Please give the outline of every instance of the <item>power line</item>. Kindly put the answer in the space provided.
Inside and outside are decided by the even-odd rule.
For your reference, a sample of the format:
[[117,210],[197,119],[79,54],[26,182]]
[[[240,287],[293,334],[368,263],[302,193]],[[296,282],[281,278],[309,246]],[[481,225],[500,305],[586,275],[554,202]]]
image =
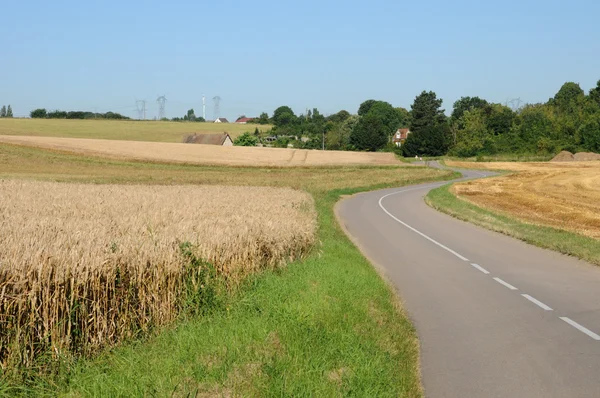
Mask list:
[[158,120],[160,120],[164,118],[165,116],[165,108],[166,102],[167,100],[165,95],[161,96],[160,95],[157,99],[157,102],[159,107],[159,111]]
[[136,100],[136,109],[138,113],[138,119],[142,120],[146,120],[146,101],[144,100]]
[[221,98],[220,96],[216,96],[213,98],[214,104],[213,113],[213,117],[215,121],[220,117],[220,104]]

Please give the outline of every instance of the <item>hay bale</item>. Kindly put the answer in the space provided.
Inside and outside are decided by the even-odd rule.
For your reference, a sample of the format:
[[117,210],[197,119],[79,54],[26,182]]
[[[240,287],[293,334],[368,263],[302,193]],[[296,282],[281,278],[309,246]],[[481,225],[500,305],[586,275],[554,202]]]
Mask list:
[[562,151],[552,159],[551,162],[568,162],[573,161],[575,160],[574,156],[571,152],[567,151]]
[[600,154],[589,152],[581,152],[574,155],[574,160],[577,161],[595,161],[600,160]]

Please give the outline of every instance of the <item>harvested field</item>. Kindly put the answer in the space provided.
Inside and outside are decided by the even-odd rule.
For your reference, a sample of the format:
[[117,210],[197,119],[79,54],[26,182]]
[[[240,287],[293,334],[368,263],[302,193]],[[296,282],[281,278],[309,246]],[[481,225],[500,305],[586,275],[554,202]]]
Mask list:
[[446,162],[452,167],[518,171],[518,173],[487,179],[455,184],[452,189],[458,196],[482,207],[507,213],[523,221],[541,225],[546,225],[578,233],[596,239],[600,239],[600,162],[516,163],[509,162],[497,163]]
[[38,136],[49,137],[82,138],[139,141],[164,142],[180,143],[185,135],[193,133],[220,133],[227,132],[231,137],[235,138],[245,132],[254,132],[255,128],[264,131],[269,131],[272,127],[268,125],[254,125],[250,124],[244,125],[231,123],[225,124],[185,122],[150,121],[128,120],[78,120],[56,119],[34,119],[0,118],[0,135]]
[[248,166],[281,166],[360,165],[403,165],[392,153],[376,153],[333,151],[301,150],[277,148],[242,147],[232,147],[175,143],[163,143],[86,139],[78,139],[43,137],[0,136],[0,142],[62,151],[88,155],[96,155],[118,159],[150,161],[172,163]]
[[30,366],[38,355],[51,353],[55,356],[90,354],[101,348],[171,322],[186,305],[198,310],[215,297],[218,286],[233,286],[248,274],[261,269],[278,267],[286,262],[306,255],[315,241],[316,215],[312,197],[306,193],[285,188],[202,186],[135,186],[70,184],[13,180],[0,182],[0,367],[5,370],[18,366]]
[[575,161],[579,162],[584,161],[596,161],[600,160],[600,154],[589,152],[581,152],[574,154],[568,151],[562,151],[554,157],[550,162],[570,162]]

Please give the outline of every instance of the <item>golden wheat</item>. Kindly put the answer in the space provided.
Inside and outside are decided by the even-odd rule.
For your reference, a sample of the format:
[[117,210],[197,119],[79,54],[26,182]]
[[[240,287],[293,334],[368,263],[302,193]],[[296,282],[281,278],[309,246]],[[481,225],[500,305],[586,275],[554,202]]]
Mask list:
[[[56,357],[74,354],[85,355],[173,320],[183,306],[184,294],[191,287],[201,294],[209,271],[234,284],[250,273],[263,268],[273,268],[307,253],[315,239],[316,215],[312,198],[306,192],[276,188],[203,186],[131,186],[69,184],[23,181],[0,181],[0,364],[1,368],[31,366],[39,355],[51,353]],[[194,257],[207,263],[193,262]]]
[[167,143],[71,138],[37,137],[0,135],[0,142],[69,152],[90,155],[96,155],[120,159],[196,164],[249,166],[283,166],[362,165],[399,165],[403,164],[391,153],[377,153],[338,151],[300,150],[281,148],[237,147],[175,143]]

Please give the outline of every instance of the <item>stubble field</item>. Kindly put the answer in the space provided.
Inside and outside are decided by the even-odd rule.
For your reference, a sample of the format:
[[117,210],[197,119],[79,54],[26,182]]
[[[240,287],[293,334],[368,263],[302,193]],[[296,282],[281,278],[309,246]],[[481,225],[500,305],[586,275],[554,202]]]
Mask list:
[[453,185],[452,190],[457,196],[484,208],[504,212],[524,221],[536,224],[549,226],[577,233],[600,240],[600,162],[544,163],[526,163],[498,162],[488,163],[454,162],[447,161],[451,167],[514,171],[514,173],[493,178],[477,180]]

